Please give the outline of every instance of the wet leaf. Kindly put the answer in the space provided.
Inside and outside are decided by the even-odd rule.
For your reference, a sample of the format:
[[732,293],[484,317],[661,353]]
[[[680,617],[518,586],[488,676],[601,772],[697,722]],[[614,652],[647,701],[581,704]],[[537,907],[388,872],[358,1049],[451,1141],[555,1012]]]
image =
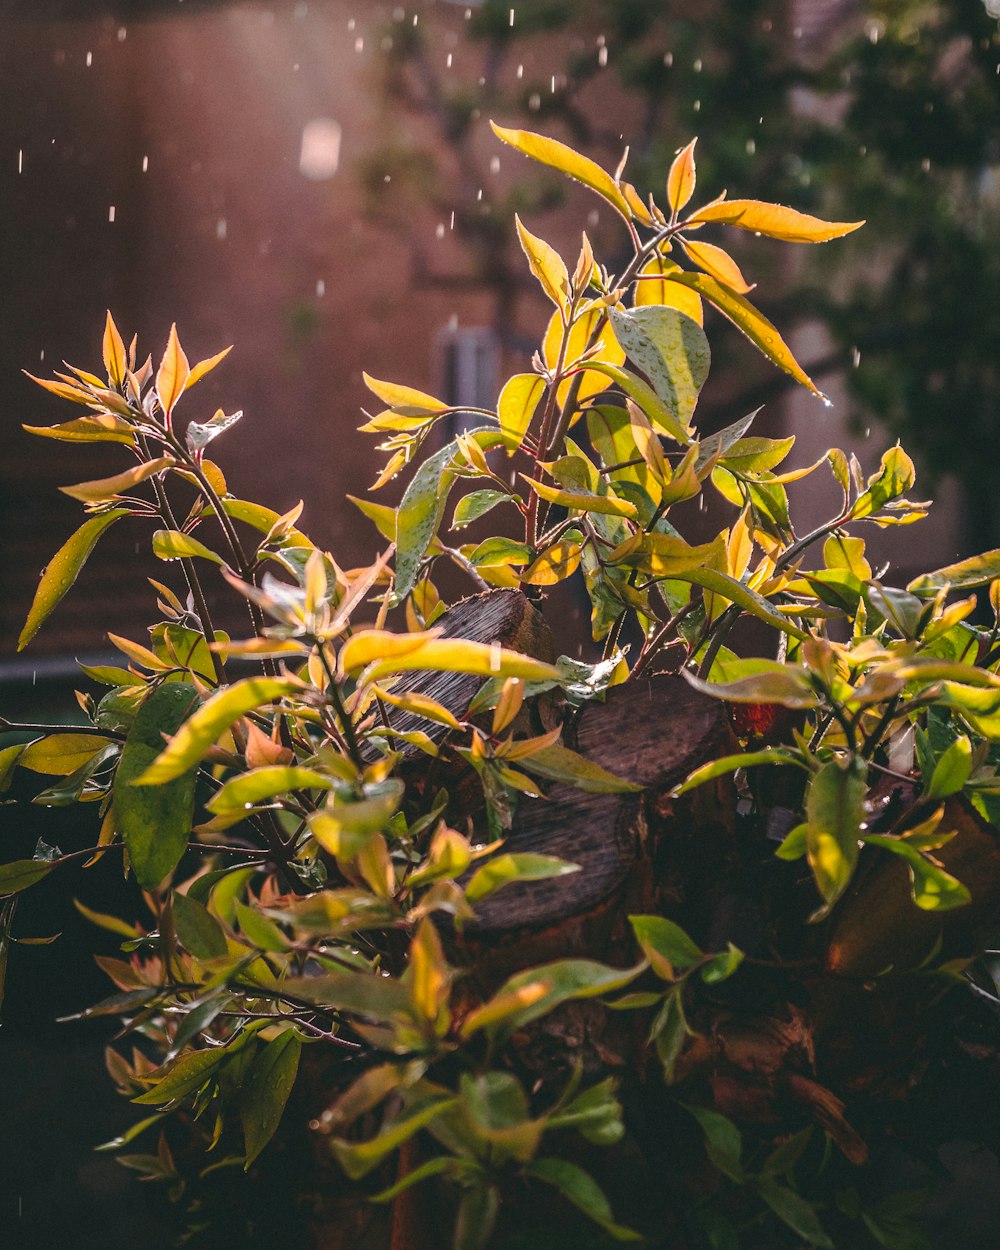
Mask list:
[[860,831],[865,815],[866,766],[860,759],[852,758],[844,767],[837,759],[824,764],[812,778],[806,797],[807,831],[807,855],[820,893],[827,904],[831,904],[839,898],[852,876],[858,857]]
[[726,200],[695,211],[689,218],[694,222],[715,222],[734,226],[786,241],[806,243],[824,242],[841,237],[859,228],[864,222],[828,222],[785,206],[746,199],[740,200]]
[[520,447],[546,385],[544,378],[537,374],[520,373],[514,375],[504,384],[498,399],[498,417],[504,445],[510,455]]
[[491,121],[491,126],[497,137],[533,159],[550,166],[591,188],[608,201],[627,219],[632,215],[625,197],[611,176],[594,162],[558,141],[527,131],[502,128]]
[[174,530],[158,530],[152,536],[152,548],[155,555],[162,560],[171,560],[198,557],[207,559],[219,565],[225,565],[225,561],[204,544],[190,535]]
[[83,482],[72,486],[60,487],[61,492],[73,498],[86,503],[103,502],[110,500],[175,464],[173,457],[163,456],[108,478]]
[[644,787],[616,776],[589,759],[568,748],[558,744],[552,744],[519,758],[520,766],[526,770],[544,778],[567,783],[578,789],[591,793],[624,793],[641,791]]
[[666,188],[667,201],[670,208],[675,213],[684,208],[693,195],[696,183],[696,167],[694,154],[697,138],[694,138],[677,153],[669,169]]
[[299,790],[331,790],[334,784],[332,779],[314,769],[304,767],[275,765],[262,767],[230,779],[206,804],[207,809],[217,814],[240,810],[264,801]]
[[699,393],[708,375],[711,357],[708,341],[700,325],[673,307],[649,305],[630,310],[610,309],[609,316],[616,338],[630,359],[650,381],[656,393],[687,434]]
[[89,519],[73,534],[52,558],[43,572],[24,626],[18,641],[18,651],[23,650],[71,587],[99,539],[109,527],[127,513],[127,509],[115,509]]
[[155,388],[163,412],[169,416],[173,408],[186,386],[190,373],[189,362],[180,344],[175,324],[172,324],[167,345],[156,376]]
[[36,740],[24,747],[17,762],[20,766],[36,772],[53,775],[67,776],[88,763],[94,756],[108,747],[109,741],[107,737],[91,734],[59,733]]
[[302,1044],[293,1029],[288,1029],[264,1046],[254,1058],[241,1085],[239,1097],[239,1113],[244,1135],[246,1156],[245,1171],[249,1168],[273,1136],[279,1124],[296,1077]]
[[479,901],[506,885],[521,882],[542,880],[579,872],[579,866],[559,858],[535,853],[502,853],[491,858],[474,873],[465,888],[466,897],[471,904]]

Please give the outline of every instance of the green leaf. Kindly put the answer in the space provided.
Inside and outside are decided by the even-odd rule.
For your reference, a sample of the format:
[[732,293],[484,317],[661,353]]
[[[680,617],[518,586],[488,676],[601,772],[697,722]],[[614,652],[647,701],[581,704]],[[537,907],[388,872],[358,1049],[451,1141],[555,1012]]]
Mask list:
[[0,794],[5,793],[10,787],[19,760],[26,748],[27,744],[21,743],[0,750]]
[[691,582],[720,595],[741,607],[748,612],[783,632],[800,639],[808,635],[782,613],[778,612],[769,601],[729,575],[718,570],[703,567],[684,570],[671,575],[674,579]]
[[634,504],[609,494],[599,494],[582,491],[574,491],[553,487],[522,474],[521,476],[530,484],[536,494],[545,501],[584,512],[625,517],[633,520],[637,518],[637,510]]
[[790,1189],[770,1179],[758,1179],[759,1194],[775,1214],[794,1232],[811,1246],[820,1247],[824,1250],[835,1250],[834,1244],[823,1230],[812,1204]]
[[396,512],[396,595],[401,598],[410,592],[416,582],[421,561],[438,530],[455,475],[449,467],[454,459],[457,451],[457,443],[452,441],[420,465],[405,492]]
[[570,749],[558,744],[553,744],[518,759],[519,767],[538,776],[567,783],[578,789],[591,793],[625,793],[641,791],[644,787],[616,776],[592,761]]
[[659,397],[687,431],[697,403],[698,395],[708,375],[711,358],[709,344],[701,325],[674,308],[663,305],[648,305],[627,310],[611,308],[609,317],[616,338],[630,360],[648,379]]
[[869,479],[866,490],[860,494],[851,509],[851,519],[858,519],[879,513],[887,504],[903,495],[914,484],[915,474],[913,462],[900,446],[896,446],[886,451],[882,456],[880,470]]
[[708,275],[678,270],[665,275],[666,279],[692,289],[709,301],[741,330],[769,360],[822,399],[822,394],[803,370],[773,324],[746,299]]
[[714,955],[700,971],[701,979],[707,984],[717,984],[729,978],[737,970],[744,960],[744,953],[730,942],[727,950]]
[[589,360],[580,368],[606,376],[637,404],[654,428],[684,445],[691,443],[691,438],[688,432],[651,386],[629,370],[596,359]]
[[972,745],[970,740],[965,734],[950,745],[938,760],[929,783],[926,788],[925,795],[928,799],[942,799],[962,790],[968,780],[972,766]]
[[208,750],[226,730],[245,714],[291,693],[299,688],[298,683],[289,679],[263,678],[248,678],[218,691],[195,711],[177,730],[167,746],[134,782],[139,786],[157,786],[180,776],[199,763]]
[[556,857],[527,852],[523,853],[504,853],[492,857],[475,872],[464,890],[470,904],[480,900],[506,885],[520,882],[541,880],[573,873],[579,871],[579,866]]
[[161,1106],[197,1092],[209,1079],[222,1062],[229,1057],[227,1050],[221,1047],[188,1052],[142,1078],[151,1088],[131,1100],[137,1104]]
[[783,665],[779,661],[753,661],[751,672],[746,676],[725,682],[705,682],[687,670],[681,670],[684,677],[694,688],[712,696],[732,702],[761,703],[776,703],[795,708],[811,708],[819,706],[820,698],[812,688],[805,671],[794,665]]
[[674,968],[684,969],[704,959],[704,954],[683,929],[672,921],[658,915],[630,915],[629,920],[638,943],[657,974],[665,979],[674,980]]
[[444,1112],[457,1106],[457,1099],[450,1098],[430,1102],[413,1113],[384,1126],[379,1134],[368,1141],[357,1143],[334,1139],[331,1144],[338,1161],[349,1178],[355,1180],[365,1176],[406,1141]]
[[244,1135],[246,1155],[245,1170],[249,1170],[251,1165],[271,1139],[279,1124],[296,1077],[302,1043],[292,1028],[287,1030],[264,1046],[254,1058],[241,1086],[239,1098],[239,1113]]
[[172,772],[153,788],[142,788],[136,784],[157,758],[162,748],[164,735],[173,734],[197,701],[197,690],[187,682],[171,683],[158,686],[142,704],[126,739],[112,789],[118,826],[139,884],[145,889],[153,889],[175,868],[186,848],[193,816],[197,767],[189,764]]
[[486,1250],[493,1235],[500,1207],[500,1196],[496,1185],[486,1183],[484,1178],[477,1177],[478,1182],[465,1189],[459,1201],[451,1250]]
[[[226,497],[221,500],[223,511],[231,518],[240,521],[265,534],[269,533],[280,518],[280,514],[266,507],[247,501]],[[302,531],[291,527],[285,534],[283,541],[285,545],[312,548],[314,544],[310,540]],[[205,510],[205,516],[214,516],[214,508],[210,507]]]
[[313,769],[297,766],[266,766],[230,779],[206,804],[207,809],[217,814],[239,811],[266,800],[298,790],[332,790],[334,783],[329,777]]
[[605,1194],[589,1174],[575,1164],[564,1159],[552,1158],[542,1158],[535,1161],[526,1168],[526,1174],[553,1186],[570,1202],[617,1241],[637,1241],[642,1239],[638,1232],[614,1222],[612,1210]]
[[79,801],[87,784],[95,773],[110,759],[118,755],[119,747],[117,743],[111,742],[84,762],[72,773],[59,782],[36,795],[31,802],[43,806],[56,807],[69,806]]
[[554,168],[589,187],[611,203],[626,219],[630,219],[632,215],[625,197],[611,176],[593,161],[556,140],[528,131],[502,128],[491,121],[491,127],[498,138],[535,160]]
[[110,526],[128,513],[128,509],[114,509],[85,521],[52,558],[43,572],[17,646],[18,651],[23,650],[74,583],[99,539]]
[[429,1178],[444,1173],[450,1173],[473,1166],[468,1162],[448,1156],[437,1156],[408,1172],[391,1186],[370,1197],[368,1201],[376,1203],[383,1203],[392,1201],[403,1192]]
[[806,799],[808,858],[820,893],[827,904],[832,904],[842,893],[852,876],[858,857],[860,828],[865,816],[866,766],[862,760],[852,757],[845,766],[833,759],[821,767],[811,780]]
[[281,984],[281,991],[291,996],[292,1001],[302,1000],[309,1003],[384,1022],[410,1017],[410,999],[407,986],[395,978],[359,973],[336,973],[324,976],[287,978]]
[[804,768],[803,760],[795,752],[774,748],[767,748],[756,752],[730,755],[710,762],[693,771],[682,784],[672,791],[672,796],[677,797],[696,787],[727,773],[740,769],[768,765],[797,765]]
[[0,898],[16,894],[34,885],[51,871],[58,861],[47,861],[31,859],[20,859],[0,865]]
[[67,776],[85,764],[97,754],[107,748],[109,741],[107,737],[91,734],[60,733],[51,735],[33,742],[24,747],[17,764],[32,771],[53,775]]
[[458,501],[453,515],[451,529],[463,528],[487,513],[499,504],[513,500],[511,496],[503,491],[491,489],[483,489],[474,491],[464,496]]
[[726,1176],[737,1183],[742,1183],[745,1179],[741,1161],[743,1145],[741,1131],[725,1116],[713,1110],[687,1105],[686,1108],[698,1122],[704,1135],[706,1152],[713,1165]]
[[531,272],[538,281],[547,297],[560,309],[565,309],[569,298],[569,280],[566,266],[561,257],[549,244],[526,229],[519,217],[515,214],[515,224],[520,243],[527,258]]
[[225,956],[228,952],[228,944],[224,933],[218,921],[201,902],[187,895],[174,892],[172,896],[172,910],[174,927],[177,938],[186,951],[196,959],[208,960]]

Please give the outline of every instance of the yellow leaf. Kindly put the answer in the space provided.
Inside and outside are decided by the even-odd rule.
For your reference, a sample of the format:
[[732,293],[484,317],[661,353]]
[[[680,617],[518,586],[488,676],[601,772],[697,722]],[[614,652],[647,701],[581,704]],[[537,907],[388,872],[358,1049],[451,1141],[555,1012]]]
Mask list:
[[[591,345],[599,348],[591,358],[616,366],[624,363],[625,355],[612,332],[603,309],[592,307],[572,321],[567,334],[559,311],[553,313],[547,328],[543,344],[543,356],[547,367],[552,371],[557,367],[563,336],[567,335],[563,361],[563,369],[574,367]],[[577,403],[581,404],[587,399],[607,389],[608,383],[602,374],[586,370],[577,386]],[[575,378],[562,382],[557,393],[557,403],[564,404]]]
[[155,387],[163,412],[169,415],[184,389],[190,373],[189,362],[179,342],[175,324],[172,324],[168,341],[157,375]]
[[391,899],[395,886],[395,874],[385,839],[381,833],[375,833],[368,838],[355,856],[355,862],[365,882],[376,895],[384,899]]
[[218,353],[197,363],[191,368],[184,385],[183,389],[187,390],[218,365],[232,350],[232,344]]
[[669,171],[666,190],[668,205],[674,213],[679,212],[689,201],[694,191],[696,182],[696,172],[694,154],[697,137],[677,153]]
[[691,222],[716,222],[735,226],[761,234],[787,241],[806,243],[825,242],[845,235],[859,228],[865,222],[828,222],[785,206],[752,200],[725,200],[696,211],[690,217]]
[[556,169],[579,181],[599,194],[610,203],[627,219],[631,216],[629,205],[614,179],[593,161],[556,140],[527,131],[502,128],[491,121],[491,126],[497,137],[533,159]]
[[657,253],[642,267],[635,288],[634,303],[637,307],[649,305],[666,305],[677,309],[703,326],[703,309],[701,297],[695,292],[666,279],[672,274],[681,272],[680,267]]
[[516,214],[515,223],[522,248],[528,260],[531,271],[539,282],[546,295],[561,309],[565,308],[570,294],[567,268],[561,257],[549,244],[526,229]]
[[102,502],[117,497],[120,493],[133,487],[168,468],[176,462],[171,456],[164,456],[105,479],[94,480],[59,488],[62,493],[86,503]]
[[571,576],[579,566],[581,558],[581,548],[579,544],[570,542],[557,542],[540,554],[521,576],[522,583],[537,585],[552,585]]
[[375,687],[375,692],[381,700],[410,713],[444,725],[455,730],[461,730],[461,724],[449,710],[434,699],[416,692],[409,692],[394,694],[380,687]]
[[109,632],[107,636],[109,641],[132,661],[152,671],[164,671],[170,667],[166,662],[160,660],[153,651],[118,635]]
[[702,295],[732,321],[758,348],[770,360],[821,399],[826,399],[800,366],[772,323],[742,296],[729,289],[707,274],[678,272],[667,275],[669,282],[686,287]]
[[401,634],[383,630],[363,630],[353,635],[344,645],[340,653],[340,667],[345,672],[356,672],[378,659],[388,659],[407,654],[440,637],[441,629]]
[[75,403],[88,405],[94,402],[91,392],[65,382],[43,379],[24,371],[26,376],[51,393]]
[[88,734],[63,733],[54,734],[31,743],[24,749],[18,760],[18,765],[32,771],[53,775],[68,776],[109,745],[109,738]]
[[522,474],[521,476],[532,486],[538,496],[548,502],[586,512],[593,512],[624,517],[635,520],[638,514],[635,505],[628,501],[609,495],[599,495],[551,487]]
[[446,411],[448,405],[430,395],[410,387],[376,379],[363,372],[363,379],[368,389],[396,412],[402,409],[411,410],[407,415],[415,416],[421,413],[436,413]]
[[682,240],[681,244],[688,255],[700,268],[726,286],[740,294],[747,294],[752,288],[745,280],[739,267],[730,255],[723,249],[714,245],[701,242]]
[[436,1021],[447,997],[448,991],[447,967],[439,936],[432,922],[425,917],[420,923],[410,945],[409,955],[410,989],[411,1003],[418,1017],[432,1023]]
[[65,442],[92,442],[103,441],[118,442],[131,445],[135,445],[135,435],[131,426],[119,417],[109,413],[100,413],[50,427],[22,426],[27,432]]
[[551,665],[495,644],[480,643],[464,639],[433,639],[414,649],[378,660],[369,672],[369,679],[376,680],[386,674],[408,670],[427,670],[469,673],[486,677],[521,677],[527,680],[547,681],[560,678],[559,670]]
[[655,224],[648,208],[643,202],[636,189],[631,183],[623,181],[620,185],[622,192],[635,219],[643,226],[651,227]]
[[508,678],[503,685],[494,712],[492,722],[492,734],[498,735],[511,724],[521,710],[524,694],[524,682],[518,678]]
[[112,385],[116,387],[120,386],[125,377],[128,366],[126,349],[122,338],[109,311],[107,311],[106,322],[103,340],[103,358],[108,377]]
[[[546,385],[544,378],[537,374],[520,373],[512,376],[505,384],[499,396],[497,409],[503,443],[509,454],[513,454],[521,445]],[[557,323],[562,324],[556,313],[555,318]]]

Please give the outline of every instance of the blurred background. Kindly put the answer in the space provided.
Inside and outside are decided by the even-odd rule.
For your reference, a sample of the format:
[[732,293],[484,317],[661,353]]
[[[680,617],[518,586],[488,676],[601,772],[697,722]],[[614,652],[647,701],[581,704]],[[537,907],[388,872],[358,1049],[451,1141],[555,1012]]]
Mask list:
[[[49,425],[76,415],[23,377],[73,364],[98,368],[105,310],[158,361],[172,321],[192,362],[235,343],[233,354],[184,401],[188,418],[242,408],[243,423],[212,447],[234,493],[283,511],[305,499],[302,526],[346,567],[372,559],[379,537],[344,496],[365,493],[380,463],[370,437],[356,432],[366,398],[361,371],[429,390],[451,403],[492,404],[507,372],[527,368],[548,314],[513,236],[514,210],[540,235],[575,256],[581,227],[613,270],[628,242],[604,202],[499,144],[487,120],[552,133],[613,170],[629,145],[628,177],[660,197],[672,153],[698,134],[698,194],[765,198],[867,227],[829,247],[792,247],[749,237],[732,242],[745,275],[760,282],[759,303],[836,406],[828,411],[761,363],[752,348],[720,318],[708,327],[715,359],[699,422],[707,432],[764,403],[759,433],[796,433],[802,465],[836,444],[857,452],[867,472],[898,436],[918,463],[917,498],[935,498],[932,517],[894,545],[900,577],[1000,543],[1000,64],[999,0],[493,0],[397,4],[343,0],[0,0],[0,707],[27,720],[60,718],[73,708],[75,661],[107,654],[106,628],[140,641],[156,613],[144,538],[125,526],[112,530],[60,608],[21,657],[14,648],[42,566],[80,522],[80,507],[55,487],[111,473],[106,448],[78,448],[28,436],[20,424]],[[25,897],[17,932],[64,935],[52,946],[14,948],[0,1039],[5,1104],[0,1115],[0,1226],[28,1245],[51,1245],[72,1228],[76,1247],[156,1241],[124,1173],[88,1150],[131,1118],[128,1108],[109,1107],[97,1025],[52,1025],[53,1017],[101,996],[105,984],[83,952],[92,943],[59,887]],[[38,835],[71,848],[80,816],[20,804],[0,807],[5,842],[29,855]],[[809,480],[792,515],[807,529],[833,503]],[[94,871],[78,895],[105,911],[121,886]]]

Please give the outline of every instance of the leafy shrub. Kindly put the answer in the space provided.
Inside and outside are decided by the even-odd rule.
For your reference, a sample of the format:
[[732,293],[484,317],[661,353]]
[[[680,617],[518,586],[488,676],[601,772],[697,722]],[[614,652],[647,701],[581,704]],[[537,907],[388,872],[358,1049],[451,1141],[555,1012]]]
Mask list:
[[[920,1246],[913,1195],[880,1195],[852,1173],[894,1129],[894,1112],[839,1077],[863,1108],[865,1136],[845,1119],[842,1099],[819,1082],[820,1005],[836,995],[882,994],[931,1033],[942,994],[993,994],[985,960],[998,890],[990,838],[1000,733],[1000,551],[969,559],[895,587],[874,576],[859,531],[920,521],[928,505],[909,500],[914,466],[897,445],[871,474],[837,448],[809,467],[785,468],[794,440],[753,435],[753,413],[705,436],[693,422],[710,361],[703,306],[729,317],[766,358],[819,396],[728,253],[701,235],[719,226],[801,243],[829,241],[857,228],[756,201],[718,198],[693,211],[694,142],[676,155],[660,206],[579,154],[538,134],[494,128],[501,141],[587,185],[621,216],[633,253],[617,275],[596,261],[586,234],[573,267],[518,221],[526,262],[555,309],[531,370],[507,379],[494,410],[461,410],[480,423],[439,445],[454,408],[404,384],[366,379],[382,408],[365,423],[388,456],[376,488],[416,465],[398,508],[357,500],[387,544],[370,567],[345,571],[298,528],[301,506],[284,515],[232,495],[208,448],[241,414],[178,423],[179,401],[226,353],[191,366],[173,327],[158,370],[106,318],[103,377],[75,368],[41,385],[85,414],[32,432],[58,440],[120,444],[136,463],[108,478],[63,488],[88,514],[45,569],[19,643],[24,648],[64,597],[104,532],[123,521],[153,523],[153,553],[179,569],[184,586],[154,581],[159,617],[142,643],[110,634],[123,666],[81,667],[107,694],[79,697],[90,724],[62,726],[0,752],[4,781],[17,767],[52,776],[40,804],[94,803],[100,819],[95,845],[65,853],[50,847],[0,867],[0,895],[11,898],[69,863],[120,855],[144,893],[149,927],[87,913],[123,939],[123,959],[101,959],[116,992],[83,1014],[121,1016],[135,1049],[109,1052],[111,1075],[144,1114],[116,1145],[125,1164],[179,1196],[228,1163],[260,1171],[306,1057],[322,1056],[323,1103],[308,1107],[316,1160],[334,1161],[358,1194],[386,1203],[426,1180],[452,1194],[455,1247],[522,1244],[552,1190],[590,1222],[591,1238],[676,1246],[815,1245]],[[685,909],[667,887],[604,948],[490,973],[489,942],[477,942],[478,912],[509,886],[571,889],[576,864],[554,854],[503,848],[506,835],[555,783],[633,803],[641,787],[568,746],[562,736],[581,703],[634,699],[638,745],[649,674],[666,670],[732,711],[730,747],[658,790],[660,808],[720,813],[740,864],[753,863],[772,911],[743,950],[715,927],[680,926]],[[502,591],[529,619],[550,585],[581,581],[604,658],[595,664],[547,655],[535,628],[511,635],[520,647],[455,635],[433,577],[441,563],[455,564],[478,590]],[[667,1139],[681,1186],[670,1203],[651,1193],[617,1211],[591,1173],[632,1140],[648,1153]],[[843,494],[835,516],[805,535],[792,528],[788,486],[829,471]],[[620,1080],[565,1040],[586,1003],[619,1029]],[[221,576],[247,607],[249,636],[235,640],[213,628],[202,579]],[[731,519],[710,541],[690,541],[706,491]],[[461,529],[494,510],[522,528],[463,543]],[[734,628],[747,617],[765,625],[763,655],[737,655]],[[900,909],[890,868],[901,860],[913,895]],[[979,624],[979,589],[987,588],[993,623]]]

